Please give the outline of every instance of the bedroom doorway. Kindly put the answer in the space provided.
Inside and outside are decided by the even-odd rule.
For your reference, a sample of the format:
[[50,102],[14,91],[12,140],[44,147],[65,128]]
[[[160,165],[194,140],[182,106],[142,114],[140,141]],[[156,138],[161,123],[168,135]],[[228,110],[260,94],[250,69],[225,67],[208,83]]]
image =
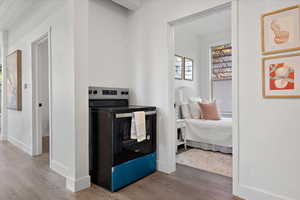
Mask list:
[[236,1],[226,4],[171,22],[171,40],[169,56],[174,56],[173,69],[171,86],[174,96],[176,121],[174,122],[175,126],[175,143],[176,161],[177,167],[185,166],[222,177],[228,180],[234,192],[238,161],[237,152],[237,119],[237,80],[234,76],[238,70],[234,68],[237,58],[237,43],[236,36],[237,24]]
[[44,159],[49,161],[49,165],[51,166],[51,101],[51,62],[51,28],[49,31],[38,38],[32,42],[31,46],[32,52],[32,75],[33,103],[32,109],[33,113],[33,135],[32,139],[33,155],[36,156],[42,156]]

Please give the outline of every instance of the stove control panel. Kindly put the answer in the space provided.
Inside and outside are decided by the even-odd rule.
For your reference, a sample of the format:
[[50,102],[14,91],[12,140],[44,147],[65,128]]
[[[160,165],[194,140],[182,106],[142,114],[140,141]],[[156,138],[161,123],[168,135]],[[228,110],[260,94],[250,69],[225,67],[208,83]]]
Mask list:
[[129,89],[127,88],[116,88],[98,87],[89,87],[88,91],[89,95],[89,99],[128,99],[129,97]]

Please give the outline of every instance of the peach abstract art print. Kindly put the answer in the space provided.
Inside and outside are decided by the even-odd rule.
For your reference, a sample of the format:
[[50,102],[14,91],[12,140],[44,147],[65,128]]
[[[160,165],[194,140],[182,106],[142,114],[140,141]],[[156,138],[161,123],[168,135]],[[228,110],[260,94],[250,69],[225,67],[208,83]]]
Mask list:
[[262,35],[262,54],[268,54],[281,52],[300,49],[300,17],[299,5],[275,11],[262,15],[261,19]]
[[293,40],[294,38],[294,30],[293,22],[294,18],[291,16],[284,16],[286,17],[281,17],[272,20],[269,28],[273,31],[269,31],[270,35],[270,39],[273,40],[272,43],[278,45],[286,43],[290,40]]

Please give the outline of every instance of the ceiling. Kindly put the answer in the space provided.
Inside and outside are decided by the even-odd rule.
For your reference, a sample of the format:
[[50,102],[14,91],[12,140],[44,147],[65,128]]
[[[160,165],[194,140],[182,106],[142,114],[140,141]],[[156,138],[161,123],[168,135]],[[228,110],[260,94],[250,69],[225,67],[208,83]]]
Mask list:
[[195,18],[194,16],[193,20],[185,21],[175,26],[175,34],[189,34],[197,36],[205,36],[223,31],[230,31],[231,29],[231,9],[229,8],[225,8],[212,12],[211,12],[206,15]]
[[16,24],[28,17],[32,11],[33,10],[38,8],[52,1],[57,1],[55,0],[0,0],[0,30],[8,30],[10,29]]

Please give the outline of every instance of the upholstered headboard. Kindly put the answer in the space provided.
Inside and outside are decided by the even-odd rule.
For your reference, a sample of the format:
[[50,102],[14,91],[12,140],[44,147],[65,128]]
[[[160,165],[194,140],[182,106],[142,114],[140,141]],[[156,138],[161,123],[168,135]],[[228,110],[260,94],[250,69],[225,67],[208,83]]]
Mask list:
[[177,105],[181,105],[181,104],[189,102],[188,101],[187,92],[188,88],[186,87],[177,87],[179,88],[175,88],[175,101]]
[[175,88],[175,96],[176,112],[176,118],[178,119],[182,119],[182,115],[181,110],[180,108],[182,104],[185,104],[189,102],[189,98],[187,94],[189,90],[189,88],[187,87],[177,87],[179,88]]

